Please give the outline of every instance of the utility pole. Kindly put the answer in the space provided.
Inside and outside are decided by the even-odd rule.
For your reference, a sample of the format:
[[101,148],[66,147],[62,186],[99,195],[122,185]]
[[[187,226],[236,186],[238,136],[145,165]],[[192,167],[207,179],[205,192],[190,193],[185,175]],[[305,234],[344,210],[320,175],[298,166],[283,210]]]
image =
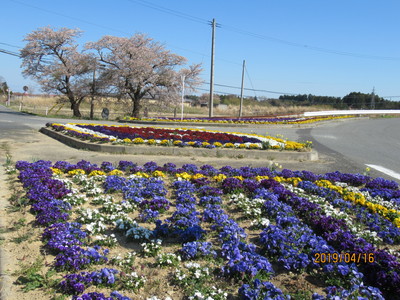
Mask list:
[[242,76],[241,89],[240,103],[239,114],[239,118],[243,117],[242,116],[243,110],[243,100],[244,86],[244,82],[245,66],[245,60],[243,60]]
[[210,86],[210,90],[209,109],[209,116],[210,118],[213,117],[213,104],[214,84],[214,60],[215,40],[215,33],[216,23],[215,19],[213,19],[211,24],[212,26],[212,40],[211,59]]
[[7,98],[7,106],[10,106],[11,98],[11,90],[8,86],[8,90],[7,93],[8,91]]
[[181,102],[182,100],[181,107],[181,122],[183,119],[184,107],[184,103],[185,87],[185,75],[182,75],[181,80],[182,78],[182,92],[181,99],[182,97]]
[[375,109],[375,89],[373,86],[373,89],[371,97],[371,109]]

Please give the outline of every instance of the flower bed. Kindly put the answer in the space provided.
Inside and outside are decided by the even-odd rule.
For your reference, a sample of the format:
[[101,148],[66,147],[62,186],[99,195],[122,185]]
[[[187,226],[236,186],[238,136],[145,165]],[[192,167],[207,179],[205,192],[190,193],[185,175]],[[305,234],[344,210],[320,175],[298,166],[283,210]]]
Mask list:
[[46,125],[57,131],[79,138],[96,142],[110,142],[114,144],[129,144],[159,146],[171,146],[184,147],[207,148],[251,149],[264,150],[268,149],[291,150],[299,150],[311,148],[311,142],[301,143],[294,142],[268,136],[263,136],[254,134],[238,133],[179,128],[136,127],[124,125],[109,125],[89,124],[61,124],[53,123]]
[[[123,160],[116,167],[106,161],[99,166],[83,160],[75,165],[61,161],[55,163],[40,161],[33,163],[19,161],[16,166],[36,220],[35,225],[43,227],[42,241],[48,261],[52,259],[51,267],[61,278],[54,291],[59,294],[69,295],[75,299],[227,299],[228,295],[245,299],[311,299],[400,299],[400,256],[397,250],[400,243],[399,187],[397,183],[379,178],[375,179],[358,174],[342,174],[338,172],[318,175],[305,171],[284,170],[279,172],[266,168],[245,167],[234,169],[228,166],[218,169],[208,165],[199,167],[189,164],[178,167],[171,163],[160,166],[151,161],[141,166]],[[288,274],[295,279],[290,285],[283,280]]]
[[163,122],[200,123],[233,124],[308,124],[323,121],[355,117],[353,116],[319,116],[317,117],[253,117],[231,118],[227,117],[199,118],[172,118],[164,117],[142,118],[125,117],[124,120],[131,121],[140,121]]

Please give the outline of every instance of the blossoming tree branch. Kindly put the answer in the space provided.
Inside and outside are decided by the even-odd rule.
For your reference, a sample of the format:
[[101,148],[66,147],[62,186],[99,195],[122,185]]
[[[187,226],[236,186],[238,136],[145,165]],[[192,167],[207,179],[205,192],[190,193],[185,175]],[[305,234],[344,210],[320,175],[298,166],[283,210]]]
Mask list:
[[186,58],[172,53],[161,44],[141,33],[136,34],[129,38],[123,37],[105,36],[98,41],[87,43],[80,52],[76,41],[82,34],[81,30],[64,28],[57,30],[47,27],[37,29],[24,38],[27,43],[21,51],[23,74],[27,77],[34,79],[41,87],[44,92],[63,95],[69,100],[74,117],[81,117],[80,105],[84,99],[99,94],[120,98],[125,97],[132,100],[133,108],[130,115],[134,117],[139,117],[141,110],[141,100],[146,96],[167,101],[177,100],[182,87],[182,76],[184,76],[186,89],[194,89],[200,82],[201,64],[195,64],[185,67],[187,63]]

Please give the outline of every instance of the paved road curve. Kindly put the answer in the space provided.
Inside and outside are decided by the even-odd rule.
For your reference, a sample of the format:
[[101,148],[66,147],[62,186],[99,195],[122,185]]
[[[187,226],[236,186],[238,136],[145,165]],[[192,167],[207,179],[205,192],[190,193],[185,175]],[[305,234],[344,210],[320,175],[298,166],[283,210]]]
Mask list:
[[[261,134],[265,135],[267,133],[271,135],[281,134],[290,139],[304,141],[309,140],[313,141],[315,149],[319,152],[320,162],[288,164],[284,167],[295,169],[307,169],[314,172],[322,173],[336,171],[352,173],[361,173],[366,169],[367,165],[371,166],[371,176],[379,176],[400,182],[400,118],[382,118],[380,119],[363,119],[335,121],[319,124],[309,128],[273,126],[258,126],[254,128],[247,127],[239,128],[229,128],[205,127],[209,129],[219,129],[224,131],[245,132]],[[12,111],[0,105],[0,140],[11,137],[16,138],[23,138],[42,127],[47,122],[76,122],[76,120],[42,118]],[[116,123],[94,121],[98,123]]]
[[318,151],[335,158],[345,158],[345,160],[351,162],[351,165],[359,165],[369,166],[394,178],[400,182],[400,118],[379,118],[377,119],[349,120],[342,123],[332,123],[328,126],[323,126],[310,129],[299,130],[300,135],[308,136],[314,141],[315,147]]

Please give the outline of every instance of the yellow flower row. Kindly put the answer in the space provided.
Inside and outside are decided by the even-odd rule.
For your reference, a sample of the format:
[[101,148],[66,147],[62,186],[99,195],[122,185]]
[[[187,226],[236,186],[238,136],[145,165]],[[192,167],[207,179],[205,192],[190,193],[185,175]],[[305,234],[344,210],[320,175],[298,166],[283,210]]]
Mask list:
[[[101,170],[95,170],[89,173],[87,177],[100,176],[110,176],[115,175],[120,176],[124,175],[124,172],[120,170],[116,169],[113,170],[109,172],[105,172]],[[166,174],[161,171],[157,170],[149,174],[145,172],[137,172],[132,175],[135,175],[141,177],[147,178],[152,177],[166,177]],[[87,174],[84,170],[80,169],[73,169],[75,170],[68,171],[67,174],[71,176],[78,175],[78,174],[83,175]],[[55,174],[60,175],[65,173],[61,170],[57,168],[50,168],[53,172]]]
[[296,187],[302,180],[301,178],[297,177],[292,177],[286,178],[278,176],[277,176],[273,178],[275,181],[282,183],[283,182],[288,183]]
[[327,180],[320,180],[315,182],[318,186],[328,188],[337,192],[342,195],[344,200],[367,207],[371,212],[380,214],[381,215],[392,222],[398,227],[400,228],[400,211],[393,209],[389,209],[382,205],[373,203],[365,199],[365,197],[362,193],[350,191],[345,188],[336,186]]

